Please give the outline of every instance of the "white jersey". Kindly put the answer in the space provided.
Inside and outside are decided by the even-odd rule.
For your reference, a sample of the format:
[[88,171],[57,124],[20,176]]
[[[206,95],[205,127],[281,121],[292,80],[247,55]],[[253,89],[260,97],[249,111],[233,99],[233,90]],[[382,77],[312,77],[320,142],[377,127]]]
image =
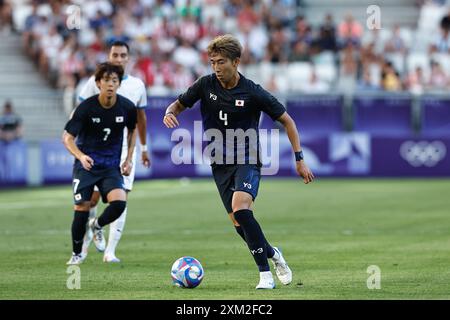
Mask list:
[[[129,75],[125,75],[117,92],[120,95],[132,101],[136,108],[143,109],[147,107],[147,96],[145,84],[139,78]],[[91,96],[101,93],[95,82],[95,77],[91,76],[82,89],[78,97],[78,102],[80,103]],[[136,160],[136,147],[133,154],[133,164],[132,171],[129,176],[124,176],[125,187],[128,191],[132,189],[135,174]],[[127,139],[123,139],[121,162],[122,163],[126,158],[128,150]],[[127,137],[127,128],[124,128],[124,137]]]
[[[129,75],[125,75],[122,80],[121,84],[117,92],[119,94],[130,100],[135,104],[137,108],[147,108],[147,97],[145,85],[142,80],[136,77]],[[88,98],[92,96],[101,93],[97,86],[95,82],[95,77],[91,76],[81,91],[78,98],[79,103]]]

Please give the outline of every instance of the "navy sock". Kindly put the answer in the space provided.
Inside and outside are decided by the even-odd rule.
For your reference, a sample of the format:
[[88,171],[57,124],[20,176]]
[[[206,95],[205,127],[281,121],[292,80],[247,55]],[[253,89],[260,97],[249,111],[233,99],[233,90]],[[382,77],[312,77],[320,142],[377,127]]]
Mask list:
[[82,250],[83,239],[86,231],[86,226],[89,216],[89,211],[75,211],[71,229],[72,237],[73,253],[78,254],[80,254]]
[[[267,256],[268,258],[272,258],[274,256],[275,252],[272,246],[268,243],[266,239],[265,238],[267,252]],[[245,235],[243,230],[241,226],[236,226],[235,224],[235,228],[237,232],[246,243]]]
[[122,201],[118,200],[117,201],[113,201],[109,203],[109,204],[105,209],[101,216],[98,218],[97,222],[100,227],[103,227],[109,224],[119,218],[123,211],[125,210],[126,206],[126,201]]
[[241,237],[244,241],[245,242],[246,242],[245,235],[243,230],[241,226],[236,226],[236,225],[234,226],[237,232]]
[[241,227],[245,236],[246,241],[260,272],[270,271],[270,269],[267,258],[267,254],[266,241],[263,233],[258,223],[254,217],[252,211],[247,209],[242,209],[244,210],[239,210],[234,213],[234,217]]

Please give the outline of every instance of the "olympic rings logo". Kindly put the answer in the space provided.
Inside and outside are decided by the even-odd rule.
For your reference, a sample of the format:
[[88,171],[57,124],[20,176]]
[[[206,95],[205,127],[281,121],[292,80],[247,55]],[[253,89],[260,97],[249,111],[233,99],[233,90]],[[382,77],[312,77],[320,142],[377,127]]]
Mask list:
[[401,145],[400,150],[400,154],[404,160],[406,160],[411,166],[415,167],[419,167],[423,166],[428,167],[433,167],[437,165],[446,155],[447,149],[444,143],[440,141],[435,141],[431,142],[423,141],[416,142],[412,141],[406,141]]

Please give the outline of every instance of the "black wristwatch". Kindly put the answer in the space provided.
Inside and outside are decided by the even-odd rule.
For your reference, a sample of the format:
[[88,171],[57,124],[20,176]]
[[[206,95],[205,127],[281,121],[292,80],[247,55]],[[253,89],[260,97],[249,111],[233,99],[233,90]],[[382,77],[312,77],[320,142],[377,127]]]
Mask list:
[[303,152],[301,151],[297,152],[295,152],[295,157],[296,161],[300,161],[304,159]]

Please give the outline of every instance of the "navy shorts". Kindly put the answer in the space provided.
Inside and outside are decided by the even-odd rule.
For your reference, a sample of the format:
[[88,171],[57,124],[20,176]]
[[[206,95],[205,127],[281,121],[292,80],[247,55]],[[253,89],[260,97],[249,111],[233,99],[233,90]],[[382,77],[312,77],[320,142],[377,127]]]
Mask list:
[[233,212],[232,207],[232,199],[234,191],[241,191],[249,193],[252,197],[253,201],[255,200],[258,192],[259,185],[261,174],[261,170],[260,166],[247,164],[243,165],[212,165],[212,171],[216,185],[220,194],[222,201],[228,213]]
[[94,186],[98,187],[104,203],[107,203],[107,194],[114,189],[124,189],[124,182],[119,168],[111,168],[102,170],[88,171],[82,168],[74,168],[73,173],[73,189],[74,203],[77,205],[90,200],[94,190]]

